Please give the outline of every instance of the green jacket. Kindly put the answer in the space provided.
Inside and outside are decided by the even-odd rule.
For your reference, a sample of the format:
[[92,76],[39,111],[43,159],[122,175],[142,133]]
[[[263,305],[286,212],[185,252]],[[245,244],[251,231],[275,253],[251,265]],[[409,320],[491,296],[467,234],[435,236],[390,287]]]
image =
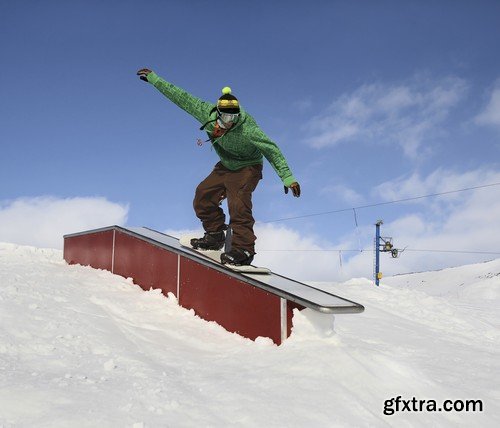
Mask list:
[[[213,146],[223,165],[230,170],[237,170],[243,167],[263,163],[263,156],[267,159],[275,170],[285,186],[289,187],[292,183],[297,181],[294,177],[281,151],[275,143],[266,136],[256,123],[252,116],[241,109],[240,117],[237,123],[224,135],[212,141]],[[216,119],[215,104],[207,102],[193,96],[182,89],[164,80],[153,72],[147,75],[148,81],[156,87],[162,94],[203,124]],[[215,127],[215,121],[208,124],[205,129],[210,137]]]

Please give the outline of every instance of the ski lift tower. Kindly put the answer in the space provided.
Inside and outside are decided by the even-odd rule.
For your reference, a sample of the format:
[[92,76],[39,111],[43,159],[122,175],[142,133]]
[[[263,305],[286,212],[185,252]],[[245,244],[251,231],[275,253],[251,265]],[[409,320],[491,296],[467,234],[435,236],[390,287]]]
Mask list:
[[382,277],[382,273],[380,271],[380,252],[390,252],[393,258],[397,258],[404,249],[402,250],[395,248],[392,241],[392,237],[381,237],[380,232],[380,227],[384,222],[382,220],[378,220],[375,225],[376,227],[376,234],[374,244],[375,248],[374,249],[375,256],[374,267],[374,277],[375,285],[379,287],[379,282]]
[[379,250],[380,240],[380,227],[383,223],[383,221],[382,220],[378,220],[375,225],[376,225],[376,234],[374,244],[375,262],[374,271],[374,275],[375,285],[379,287],[379,280],[381,279],[382,275],[380,271],[380,254]]

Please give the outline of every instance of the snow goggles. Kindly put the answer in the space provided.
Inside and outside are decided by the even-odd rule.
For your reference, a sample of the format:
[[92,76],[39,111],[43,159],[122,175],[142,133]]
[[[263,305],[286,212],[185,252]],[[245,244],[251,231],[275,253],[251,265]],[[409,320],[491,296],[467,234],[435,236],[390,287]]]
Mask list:
[[234,123],[238,120],[240,113],[229,113],[221,112],[218,108],[218,115],[221,120],[225,123],[230,123],[230,122]]

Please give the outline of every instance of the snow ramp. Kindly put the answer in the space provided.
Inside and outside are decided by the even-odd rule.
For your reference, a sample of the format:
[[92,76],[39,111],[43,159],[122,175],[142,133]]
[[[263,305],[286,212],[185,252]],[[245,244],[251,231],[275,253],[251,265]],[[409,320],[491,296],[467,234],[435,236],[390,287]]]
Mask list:
[[145,290],[160,288],[164,294],[173,293],[181,306],[194,310],[197,315],[206,320],[216,322],[228,330],[253,340],[260,336],[270,338],[279,345],[291,334],[293,310],[308,308],[327,314],[351,314],[363,312],[364,307],[360,304],[275,273],[261,274],[236,272],[188,248],[181,246],[177,238],[143,227],[135,228],[112,226],[104,228],[64,235],[64,258],[68,264],[86,265],[99,269],[104,269],[127,278],[133,278],[134,282]]

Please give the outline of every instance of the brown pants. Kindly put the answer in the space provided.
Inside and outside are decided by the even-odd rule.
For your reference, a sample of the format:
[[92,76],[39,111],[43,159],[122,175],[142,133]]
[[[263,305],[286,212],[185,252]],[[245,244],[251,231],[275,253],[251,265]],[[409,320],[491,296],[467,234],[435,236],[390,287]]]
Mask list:
[[252,214],[252,194],[262,176],[262,164],[257,164],[232,171],[226,168],[219,162],[215,166],[212,172],[197,187],[193,204],[197,216],[201,221],[206,232],[214,232],[223,230],[225,223],[225,215],[220,205],[223,199],[227,197],[231,228],[233,232],[232,247],[249,251],[255,253],[254,246],[256,238],[253,229],[255,221]]

